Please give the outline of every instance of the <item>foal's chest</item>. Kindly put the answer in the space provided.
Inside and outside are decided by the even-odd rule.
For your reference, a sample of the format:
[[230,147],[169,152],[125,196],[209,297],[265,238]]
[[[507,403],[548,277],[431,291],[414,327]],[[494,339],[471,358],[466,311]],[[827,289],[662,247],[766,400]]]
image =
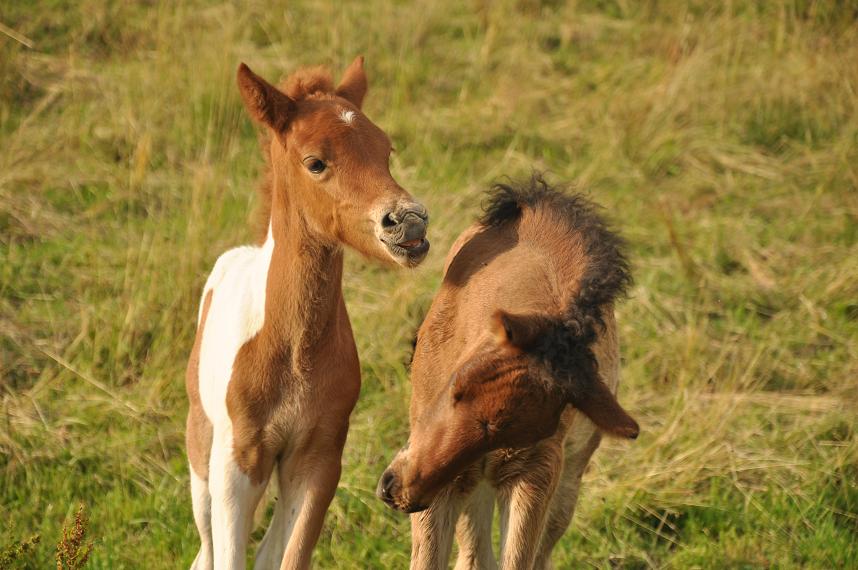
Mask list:
[[559,426],[555,434],[529,447],[517,449],[507,448],[497,450],[488,455],[484,471],[485,477],[496,487],[503,487],[529,475],[538,475],[540,471],[547,469],[558,469],[562,467],[564,451],[564,442],[569,431],[569,422],[574,416],[574,412],[566,411],[563,415]]

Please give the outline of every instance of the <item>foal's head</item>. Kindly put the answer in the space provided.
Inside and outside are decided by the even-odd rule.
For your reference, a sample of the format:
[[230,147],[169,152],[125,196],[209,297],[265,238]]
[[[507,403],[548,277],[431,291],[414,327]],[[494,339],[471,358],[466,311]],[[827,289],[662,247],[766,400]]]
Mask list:
[[447,383],[432,378],[432,346],[416,346],[412,369],[412,382],[421,384],[423,397],[412,400],[412,425],[408,446],[399,452],[379,482],[378,495],[392,507],[409,513],[427,508],[435,495],[465,469],[489,452],[497,449],[528,447],[553,434],[567,405],[572,405],[589,418],[605,433],[634,439],[638,434],[638,425],[622,408],[598,374],[596,360],[591,348],[593,334],[581,336],[580,323],[540,313],[516,315],[497,310],[482,341],[472,354],[465,355]]
[[293,223],[288,217],[278,222],[278,212],[301,216],[308,231],[320,238],[347,244],[366,255],[414,267],[424,259],[429,248],[426,232],[428,217],[426,209],[399,186],[390,174],[389,159],[392,150],[389,137],[362,113],[361,106],[368,86],[362,57],[358,57],[345,72],[340,84],[334,87],[329,74],[320,69],[302,70],[290,77],[279,90],[242,64],[238,71],[238,83],[244,103],[251,115],[271,130],[270,157],[270,214],[275,233],[278,223]]

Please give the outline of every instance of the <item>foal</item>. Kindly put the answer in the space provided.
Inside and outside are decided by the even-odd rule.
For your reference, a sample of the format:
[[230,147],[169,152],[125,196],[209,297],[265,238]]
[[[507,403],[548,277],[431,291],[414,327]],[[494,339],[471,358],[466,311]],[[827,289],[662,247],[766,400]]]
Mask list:
[[552,549],[571,521],[582,474],[603,433],[635,438],[639,427],[613,397],[619,381],[619,350],[612,304],[630,282],[627,263],[619,249],[620,239],[608,231],[587,200],[553,191],[537,176],[523,187],[497,186],[481,221],[462,233],[448,255],[442,285],[418,333],[412,365],[411,433],[408,442],[381,477],[377,493],[389,506],[412,514],[412,569],[446,569],[455,530],[459,545],[457,568],[497,568],[491,541],[492,517],[496,495],[501,508],[501,568],[513,570],[549,567]]
[[259,245],[235,248],[221,255],[206,283],[199,312],[198,329],[186,376],[190,405],[187,434],[194,516],[202,544],[192,568],[243,569],[255,509],[274,470],[279,487],[279,500],[256,557],[256,568],[307,568],[328,507],[337,486],[349,418],[360,389],[359,361],[342,293],[343,243],[368,256],[411,267],[420,263],[428,251],[426,210],[398,185],[389,172],[390,140],[360,110],[368,84],[360,56],[346,71],[340,85],[334,87],[329,74],[320,68],[298,71],[278,90],[242,64],[236,76],[243,101],[252,118],[266,126],[270,135],[267,182],[261,187],[267,233]]

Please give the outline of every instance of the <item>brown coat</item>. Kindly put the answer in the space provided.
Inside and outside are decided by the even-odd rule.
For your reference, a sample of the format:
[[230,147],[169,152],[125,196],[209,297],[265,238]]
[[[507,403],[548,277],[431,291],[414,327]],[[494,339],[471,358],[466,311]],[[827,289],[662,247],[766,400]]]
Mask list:
[[336,89],[327,71],[314,69],[299,71],[277,89],[242,64],[238,72],[238,86],[249,113],[268,129],[268,172],[261,193],[266,234],[260,245],[237,248],[221,255],[206,285],[196,340],[186,373],[189,404],[187,439],[195,517],[202,543],[194,568],[243,568],[253,514],[273,471],[277,474],[279,498],[272,521],[257,555],[257,567],[306,568],[339,479],[341,457],[351,413],[360,391],[360,366],[342,292],[343,244],[378,260],[410,267],[420,263],[428,251],[426,210],[395,182],[389,171],[390,140],[360,110],[367,86],[362,57],[355,60]]
[[398,454],[380,481],[378,495],[395,508],[412,513],[413,544],[412,568],[446,568],[454,526],[459,536],[460,566],[492,567],[491,516],[495,495],[501,501],[504,569],[547,565],[551,549],[570,521],[580,477],[603,432],[635,438],[639,428],[613,398],[618,383],[619,353],[612,304],[631,281],[619,238],[608,230],[587,200],[554,191],[538,176],[522,187],[499,186],[492,196],[485,216],[459,238],[448,255],[443,283],[418,333],[412,366],[411,432],[407,446]]

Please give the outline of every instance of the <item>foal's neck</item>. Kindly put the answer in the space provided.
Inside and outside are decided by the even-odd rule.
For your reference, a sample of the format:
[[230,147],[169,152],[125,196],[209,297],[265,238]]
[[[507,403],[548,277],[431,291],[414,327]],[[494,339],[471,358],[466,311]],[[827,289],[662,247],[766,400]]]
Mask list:
[[275,197],[268,236],[263,247],[273,247],[267,275],[263,329],[259,333],[266,335],[267,345],[279,356],[291,357],[293,367],[298,366],[300,354],[330,333],[335,325],[342,302],[343,250],[337,242],[327,239],[315,232],[299,206],[291,204],[278,204]]

